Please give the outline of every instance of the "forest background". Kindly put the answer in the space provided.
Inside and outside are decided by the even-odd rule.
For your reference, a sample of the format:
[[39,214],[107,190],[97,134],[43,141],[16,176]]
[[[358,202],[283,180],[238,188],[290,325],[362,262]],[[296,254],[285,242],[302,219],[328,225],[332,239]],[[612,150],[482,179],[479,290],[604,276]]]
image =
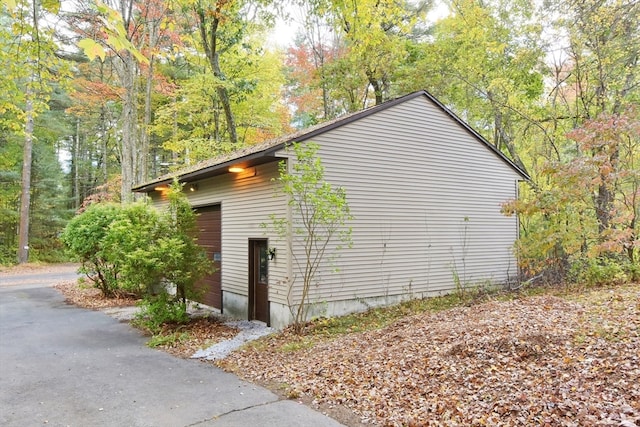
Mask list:
[[[417,0],[119,0],[1,0],[0,23],[0,264],[64,259],[58,235],[76,211],[92,201],[130,201],[132,186],[186,165],[343,115],[422,88],[428,90],[530,175],[532,181],[521,186],[519,201],[505,201],[504,213],[521,215],[521,236],[516,248],[525,275],[543,275],[550,280],[624,281],[640,279],[640,220],[640,88],[638,75],[640,4],[637,0],[455,0],[442,3]],[[288,47],[267,42],[276,22],[296,22]]]

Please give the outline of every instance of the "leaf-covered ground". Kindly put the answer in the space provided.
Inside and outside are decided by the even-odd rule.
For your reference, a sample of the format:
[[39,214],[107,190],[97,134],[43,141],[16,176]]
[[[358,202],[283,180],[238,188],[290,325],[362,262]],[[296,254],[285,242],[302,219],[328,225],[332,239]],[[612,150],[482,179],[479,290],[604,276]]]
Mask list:
[[76,305],[80,307],[92,309],[101,309],[105,308],[133,306],[138,302],[138,298],[127,294],[119,294],[109,298],[104,297],[99,289],[88,284],[79,284],[75,281],[57,283],[54,287],[64,295],[66,301],[70,304]]
[[285,387],[290,397],[306,397],[325,407],[346,406],[358,415],[362,423],[395,426],[439,425],[542,426],[640,426],[640,284],[611,289],[591,291],[567,297],[543,296],[525,297],[509,301],[490,301],[475,305],[405,317],[382,329],[348,334],[330,339],[296,338],[287,333],[270,337],[236,352],[219,364],[250,380]]

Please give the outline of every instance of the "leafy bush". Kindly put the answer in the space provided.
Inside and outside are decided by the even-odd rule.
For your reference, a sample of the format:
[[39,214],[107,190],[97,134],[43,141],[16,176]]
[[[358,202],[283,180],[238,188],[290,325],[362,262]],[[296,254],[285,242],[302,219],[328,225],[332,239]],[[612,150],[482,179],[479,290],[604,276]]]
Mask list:
[[160,218],[159,236],[151,247],[139,247],[129,252],[128,257],[141,273],[146,270],[151,277],[159,277],[175,286],[176,292],[175,299],[169,296],[166,289],[161,289],[158,295],[147,294],[141,315],[141,325],[153,334],[160,332],[161,326],[167,323],[184,323],[188,321],[187,308],[187,299],[197,299],[200,293],[196,287],[196,282],[213,271],[212,265],[205,252],[195,241],[196,229],[196,217],[179,183],[174,181],[167,194],[169,204],[167,209]]
[[638,282],[640,281],[640,264],[636,263],[628,263],[625,267],[627,274],[631,280],[631,281]]
[[29,256],[30,262],[57,263],[69,262],[70,260],[69,256],[64,249],[64,247],[60,241],[53,240],[45,247],[38,247],[30,246]]
[[169,231],[158,211],[142,203],[138,203],[121,207],[119,213],[109,225],[108,230],[103,239],[106,259],[113,265],[119,265],[119,273],[118,288],[139,295],[143,294],[161,281],[163,274],[161,260],[165,254],[159,252],[156,247],[156,241],[166,238]]
[[106,296],[111,296],[117,291],[133,292],[138,295],[149,295],[155,302],[157,293],[166,293],[162,284],[170,283],[176,286],[177,296],[182,302],[183,312],[187,299],[194,299],[198,296],[194,284],[212,270],[212,264],[207,258],[204,250],[195,243],[195,215],[179,183],[174,183],[169,193],[169,207],[162,213],[145,204],[137,203],[124,206],[120,205],[99,203],[93,204],[69,222],[62,237],[71,254],[82,262],[81,272],[85,273]]
[[190,320],[186,310],[186,304],[179,300],[175,300],[167,292],[163,292],[155,296],[148,296],[138,305],[142,308],[136,315],[134,319],[134,324],[139,327],[148,331],[153,335],[157,334],[162,330],[162,326],[166,324],[181,324],[186,323]]
[[102,292],[106,296],[112,296],[118,286],[118,278],[121,266],[119,261],[114,262],[105,245],[107,235],[110,229],[110,225],[120,217],[122,209],[120,205],[110,204],[93,204],[82,214],[73,218],[67,225],[62,234],[61,238],[73,256],[77,258],[82,264],[80,271],[88,276]]
[[164,215],[164,221],[167,226],[168,232],[162,238],[157,241],[155,250],[158,254],[158,262],[164,274],[165,279],[176,286],[176,297],[185,303],[187,299],[198,299],[199,293],[195,286],[196,282],[208,274],[213,273],[213,267],[203,248],[197,245],[195,238],[197,233],[196,224],[196,215],[182,191],[182,187],[179,183],[174,182],[167,195],[169,202],[168,208]]
[[640,220],[638,206],[638,190],[640,186],[640,174],[637,167],[637,143],[640,132],[638,116],[635,110],[629,110],[617,115],[602,114],[565,135],[576,143],[575,154],[546,162],[530,188],[522,188],[519,200],[511,200],[503,205],[503,212],[508,215],[519,214],[522,233],[516,247],[521,269],[530,276],[542,273],[546,279],[558,282],[566,278],[594,284],[617,283],[637,276],[640,244]]
[[569,278],[577,283],[583,283],[590,286],[611,285],[626,283],[629,279],[623,267],[623,263],[616,259],[603,257],[601,258],[592,258],[580,259],[572,263],[569,275]]

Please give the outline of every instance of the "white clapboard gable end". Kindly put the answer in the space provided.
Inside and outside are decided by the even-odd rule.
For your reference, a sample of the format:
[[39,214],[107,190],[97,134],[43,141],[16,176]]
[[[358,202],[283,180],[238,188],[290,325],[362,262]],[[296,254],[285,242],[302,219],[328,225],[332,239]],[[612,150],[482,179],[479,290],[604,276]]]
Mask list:
[[[249,147],[237,153],[209,160],[193,167],[139,186],[134,190],[149,193],[157,204],[162,204],[162,196],[154,188],[164,185],[174,177],[197,187],[197,191],[187,193],[193,206],[221,205],[221,272],[222,312],[237,317],[254,319],[263,298],[268,315],[262,319],[276,327],[282,327],[291,322],[290,306],[300,294],[300,274],[292,255],[286,241],[280,241],[272,230],[259,226],[269,222],[269,214],[292,217],[286,198],[277,192],[278,161],[295,162],[289,143],[311,141],[320,145],[319,156],[325,168],[325,179],[333,185],[344,187],[353,218],[351,223],[353,247],[343,249],[320,269],[311,290],[312,316],[338,315],[404,300],[447,293],[459,287],[489,283],[499,284],[518,273],[512,247],[518,233],[517,218],[501,215],[501,203],[517,197],[517,183],[527,175],[424,90],[386,103],[288,136]],[[267,272],[264,296],[257,284],[261,269]],[[235,164],[250,172],[244,178],[227,170]],[[258,263],[259,253],[254,251],[262,242],[263,262]],[[264,247],[274,255],[266,261]],[[294,245],[292,251],[302,251]]]

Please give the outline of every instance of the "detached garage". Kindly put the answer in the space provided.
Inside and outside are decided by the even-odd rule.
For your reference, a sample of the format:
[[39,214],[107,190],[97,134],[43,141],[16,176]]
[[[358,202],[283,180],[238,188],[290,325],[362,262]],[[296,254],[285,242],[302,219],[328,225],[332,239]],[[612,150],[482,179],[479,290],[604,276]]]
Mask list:
[[199,242],[215,262],[218,271],[200,285],[206,290],[203,302],[232,317],[261,320],[275,327],[284,327],[292,321],[291,311],[300,301],[300,274],[293,253],[301,249],[260,225],[269,222],[270,215],[295,219],[285,197],[277,190],[278,164],[285,161],[290,166],[296,161],[289,144],[313,141],[320,146],[319,153],[328,183],[345,188],[352,216],[353,248],[341,250],[338,260],[321,266],[311,291],[312,314],[329,316],[364,310],[370,307],[449,292],[461,284],[500,283],[517,274],[517,264],[511,249],[518,234],[517,218],[503,216],[500,211],[501,202],[517,197],[518,181],[528,178],[526,174],[427,92],[420,91],[288,136],[248,147],[228,155],[210,159],[192,167],[138,186],[134,191],[147,193],[158,206],[163,203],[163,190],[175,176],[184,184],[191,204],[199,214]]

